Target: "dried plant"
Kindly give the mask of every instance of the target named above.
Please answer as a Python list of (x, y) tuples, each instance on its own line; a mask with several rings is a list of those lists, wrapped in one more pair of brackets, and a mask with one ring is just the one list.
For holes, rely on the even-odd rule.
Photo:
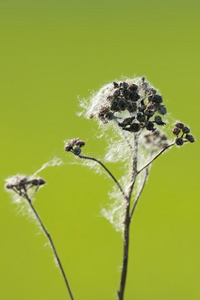
[(54, 256), (63, 277), (71, 300), (74, 300), (71, 290), (60, 259), (57, 252), (53, 241), (50, 235), (40, 217), (33, 205), (33, 197), (39, 188), (45, 184), (45, 183), (44, 179), (40, 178), (31, 177), (20, 175), (16, 175), (6, 180), (5, 188), (10, 191), (12, 191), (18, 195), (21, 198), (25, 199), (26, 202), (29, 206), (31, 212), (38, 222), (46, 237), (53, 251)]
[[(101, 159), (82, 154), (82, 149), (85, 145), (85, 141), (75, 138), (65, 144), (65, 151), (72, 153), (86, 164), (93, 167), (100, 166), (114, 182), (114, 187), (113, 191), (110, 195), (114, 200), (107, 208), (102, 209), (102, 214), (111, 222), (115, 229), (122, 232), (123, 236), (123, 252), (122, 267), (119, 288), (117, 292), (118, 300), (123, 300), (126, 282), (129, 252), (130, 226), (137, 205), (148, 178), (151, 165), (162, 154), (174, 146), (182, 146), (187, 143), (192, 143), (196, 140), (190, 133), (190, 129), (181, 122), (176, 122), (172, 131), (175, 137), (172, 142), (167, 135), (162, 129), (165, 128), (169, 129), (171, 125), (168, 121), (167, 114), (167, 110), (163, 102), (163, 98), (155, 88), (143, 77), (139, 78), (129, 79), (123, 82), (114, 82), (104, 86), (88, 100), (82, 101), (81, 105), (84, 109), (85, 115), (90, 119), (94, 118), (98, 121), (101, 132), (101, 137), (103, 136), (107, 139), (108, 145), (103, 163)], [(33, 197), (39, 188), (46, 183), (42, 178), (35, 178), (36, 174), (47, 166), (52, 166), (56, 164), (63, 164), (62, 160), (56, 158), (56, 163), (54, 160), (45, 164), (31, 177), (17, 175), (6, 180), (6, 189), (15, 193), (28, 204), (34, 216), (39, 223), (50, 244), (66, 285), (71, 300), (74, 299), (66, 276), (52, 239), (33, 205)], [(124, 173), (121, 179), (117, 179), (111, 171), (106, 167), (106, 162), (121, 162), (124, 168)]]
[(104, 86), (97, 93), (93, 95), (89, 101), (83, 101), (81, 105), (86, 111), (85, 115), (90, 119), (95, 118), (98, 120), (102, 133), (108, 141), (108, 147), (104, 158), (106, 162), (122, 162), (124, 166), (124, 175), (119, 181), (100, 159), (99, 159), (82, 154), (82, 148), (85, 144), (85, 142), (77, 138), (70, 140), (65, 146), (65, 151), (70, 152), (81, 159), (99, 164), (107, 173), (114, 182), (118, 190), (113, 192), (114, 203), (107, 210), (103, 209), (102, 213), (115, 227), (118, 230), (123, 232), (123, 253), (122, 268), (119, 288), (117, 292), (118, 300), (123, 300), (126, 282), (129, 251), (130, 225), (136, 207), (148, 178), (150, 166), (163, 153), (175, 145), (180, 146), (187, 142), (194, 143), (194, 137), (190, 134), (190, 129), (181, 122), (176, 122), (173, 131), (175, 137), (175, 141), (170, 141), (166, 134), (160, 129), (166, 125), (167, 121), (167, 110), (163, 102), (163, 97), (150, 84), (144, 77), (141, 78), (129, 79), (123, 82), (114, 82)]

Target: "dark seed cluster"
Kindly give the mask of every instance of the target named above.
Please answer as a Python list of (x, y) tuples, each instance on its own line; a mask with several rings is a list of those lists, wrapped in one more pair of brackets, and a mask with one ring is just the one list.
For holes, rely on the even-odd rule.
[(190, 128), (186, 126), (182, 123), (181, 122), (177, 122), (176, 121), (175, 126), (172, 131), (175, 136), (176, 134), (176, 138), (175, 141), (176, 145), (181, 146), (185, 143), (183, 142), (191, 142), (191, 143), (195, 142), (194, 136), (190, 134)]
[(65, 151), (71, 152), (75, 155), (80, 155), (81, 153), (81, 146), (82, 148), (85, 144), (86, 143), (78, 138), (75, 138), (73, 139), (65, 145)]
[(157, 149), (162, 149), (168, 146), (169, 144), (167, 136), (159, 130), (158, 129), (153, 132), (149, 133), (145, 135), (144, 134), (145, 142), (145, 143), (151, 146), (151, 150), (152, 149), (155, 147)]
[(11, 189), (20, 194), (23, 192), (27, 192), (29, 189), (35, 186), (35, 187), (39, 187), (45, 184), (45, 180), (41, 178), (30, 178), (26, 176), (15, 176), (11, 178), (7, 181), (7, 182), (5, 186), (7, 189)]
[[(144, 128), (150, 131), (156, 131), (155, 125), (161, 126), (165, 125), (160, 115), (165, 115), (167, 112), (166, 108), (163, 104), (163, 99), (161, 95), (157, 94), (157, 91), (149, 86), (148, 82), (146, 82), (143, 76), (139, 84), (130, 84), (127, 82), (113, 82), (114, 92), (107, 97), (107, 104), (102, 106), (98, 114), (98, 118), (104, 123), (106, 123), (113, 119), (117, 120), (119, 126), (124, 130), (131, 132), (137, 132)], [(122, 112), (126, 112), (126, 117), (122, 117), (118, 114)]]

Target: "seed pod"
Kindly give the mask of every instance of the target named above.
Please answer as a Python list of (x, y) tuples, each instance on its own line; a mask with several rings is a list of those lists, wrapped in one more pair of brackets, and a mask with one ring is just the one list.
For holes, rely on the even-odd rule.
[(174, 134), (178, 136), (181, 130), (177, 127), (176, 127), (172, 130), (173, 134)]
[(145, 125), (147, 130), (152, 131), (154, 130), (154, 123), (150, 121), (147, 121)]
[(134, 117), (128, 117), (130, 118), (125, 118), (123, 121), (123, 122), (117, 124), (121, 127), (125, 127), (129, 125), (131, 125), (132, 121), (136, 118)]
[(114, 88), (118, 88), (119, 87), (118, 83), (114, 82), (113, 83)]
[(167, 110), (165, 106), (163, 105), (159, 105), (157, 109), (158, 113), (162, 115), (165, 115), (167, 112)]
[(161, 117), (159, 116), (155, 116), (155, 120), (154, 118), (156, 124), (159, 125), (163, 126), (164, 125), (166, 124), (163, 122)]
[(184, 125), (184, 124), (180, 122), (176, 122), (175, 125), (177, 128), (182, 129), (183, 129)]
[(76, 146), (77, 146), (81, 147), (85, 145), (85, 142), (81, 140), (79, 140), (78, 142), (77, 140)]
[(37, 186), (39, 183), (38, 179), (32, 179), (31, 182), (33, 185)]
[(129, 102), (127, 106), (127, 110), (132, 113), (136, 111), (137, 111), (137, 104), (134, 102)]
[(145, 115), (150, 118), (151, 117), (153, 116), (155, 112), (152, 110), (146, 110), (144, 111), (144, 115)]
[(117, 98), (120, 94), (120, 89), (118, 89), (113, 93), (113, 97)]
[(44, 185), (46, 183), (44, 179), (40, 178), (38, 180), (38, 184), (40, 185)]
[(190, 128), (186, 126), (185, 125), (182, 129), (183, 133), (189, 133), (190, 132)]
[(81, 148), (79, 147), (75, 147), (73, 150), (73, 154), (76, 155), (80, 155), (81, 153)]
[(137, 91), (138, 87), (136, 84), (132, 84), (129, 86), (129, 90), (135, 92)]
[(135, 101), (139, 100), (140, 97), (138, 93), (136, 92), (130, 92), (129, 97), (131, 101)]
[(193, 135), (186, 134), (185, 138), (190, 142), (192, 143), (196, 141), (195, 140), (193, 136)]
[(145, 115), (143, 115), (143, 114), (139, 112), (138, 114), (137, 112), (137, 120), (140, 122), (144, 122), (146, 118), (145, 119)]
[(163, 102), (162, 96), (155, 94), (156, 95), (152, 95), (148, 97), (148, 100), (159, 104)]
[(182, 146), (184, 142), (182, 137), (178, 137), (180, 138), (176, 138), (175, 142), (177, 146)]
[(71, 151), (73, 149), (71, 143), (67, 143), (64, 148), (65, 151)]
[(118, 107), (120, 111), (124, 111), (127, 107), (127, 101), (123, 98), (119, 98), (118, 101)]
[(130, 131), (133, 132), (138, 132), (140, 129), (140, 124), (138, 123), (134, 123), (130, 125)]

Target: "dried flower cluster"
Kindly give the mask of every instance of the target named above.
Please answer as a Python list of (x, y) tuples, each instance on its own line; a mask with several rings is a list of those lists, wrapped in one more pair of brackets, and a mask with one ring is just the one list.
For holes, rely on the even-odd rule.
[[(150, 84), (144, 77), (131, 79), (121, 82), (114, 82), (105, 86), (91, 98), (90, 105), (85, 105), (89, 118), (96, 116), (101, 124), (111, 123), (115, 129), (114, 134), (118, 133), (119, 137), (107, 136), (109, 144), (107, 151), (107, 161), (114, 161), (113, 156), (118, 157), (123, 163), (125, 173), (119, 181), (103, 162), (99, 159), (90, 156), (82, 155), (82, 148), (86, 143), (82, 140), (75, 138), (66, 143), (64, 149), (83, 160), (100, 166), (115, 183), (114, 195), (115, 199), (110, 211), (104, 210), (104, 216), (119, 230), (123, 231), (124, 235), (123, 241), (124, 245), (121, 275), (119, 288), (117, 292), (118, 300), (123, 300), (125, 291), (129, 249), (129, 230), (132, 217), (148, 178), (151, 164), (162, 154), (167, 150), (175, 145), (180, 146), (187, 142), (193, 143), (195, 139), (190, 133), (190, 128), (180, 122), (176, 122), (172, 132), (175, 136), (175, 142), (170, 142), (166, 134), (159, 128), (166, 124), (161, 117), (167, 113), (162, 96)], [(46, 183), (42, 178), (34, 178), (37, 173), (49, 165), (56, 165), (53, 160), (53, 164), (48, 163), (43, 165), (41, 169), (31, 177), (17, 175), (11, 178), (7, 179), (6, 188), (15, 192), (21, 197), (25, 198), (48, 240), (50, 244), (66, 285), (71, 300), (74, 300), (68, 281), (51, 237), (35, 209), (32, 202), (32, 198), (39, 187)], [(33, 189), (33, 193), (28, 193)]]
[(45, 184), (45, 183), (44, 179), (40, 178), (32, 178), (25, 176), (23, 176), (17, 175), (7, 179), (5, 187), (10, 190), (12, 190), (21, 196), (25, 195), (28, 191), (29, 190), (33, 187), (39, 188), (41, 186)]
[(65, 151), (70, 152), (71, 152), (75, 155), (80, 155), (81, 153), (81, 146), (82, 148), (85, 144), (85, 142), (84, 141), (79, 139), (80, 138), (75, 138), (70, 141), (71, 142), (66, 143), (65, 148), (64, 147)]
[(162, 149), (168, 146), (169, 145), (169, 141), (167, 137), (164, 133), (157, 129), (153, 132), (145, 134), (144, 136), (144, 140), (145, 144), (150, 145), (151, 149), (151, 150), (158, 149)]
[(175, 141), (176, 145), (181, 146), (185, 143), (183, 142), (188, 142), (188, 141), (192, 143), (195, 142), (193, 135), (189, 134), (190, 132), (190, 128), (186, 126), (182, 123), (181, 122), (177, 122), (176, 124), (175, 122), (175, 126), (172, 132), (173, 132), (174, 135), (176, 135), (176, 137)]
[[(142, 77), (138, 82), (138, 84), (130, 82), (113, 82), (113, 88), (110, 89), (110, 92), (107, 96), (106, 101), (102, 101), (102, 105), (99, 105), (96, 115), (104, 124), (114, 119), (122, 129), (131, 132), (138, 132), (142, 129), (145, 128), (150, 131), (155, 131), (155, 125), (161, 126), (165, 125), (160, 115), (164, 115), (167, 113), (167, 109), (163, 104), (163, 99), (161, 95), (159, 95), (155, 89), (151, 87), (149, 83), (145, 81), (145, 77)], [(93, 117), (94, 114), (90, 114), (90, 118)]]

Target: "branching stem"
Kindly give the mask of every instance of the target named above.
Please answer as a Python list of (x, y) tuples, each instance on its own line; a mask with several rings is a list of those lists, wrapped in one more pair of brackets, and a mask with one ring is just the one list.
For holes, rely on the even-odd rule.
[(67, 278), (65, 274), (64, 270), (57, 252), (53, 241), (49, 233), (43, 223), (37, 212), (34, 207), (31, 200), (28, 196), (27, 194), (22, 195), (24, 196), (24, 197), (27, 201), (31, 209), (40, 225), (50, 244), (57, 262), (60, 270), (64, 279), (65, 283), (66, 286), (69, 293), (70, 297), (71, 300), (74, 300), (74, 298), (71, 291)]
[(151, 161), (141, 168), (138, 172), (138, 175), (140, 173), (145, 169), (154, 161), (165, 151), (171, 147), (175, 145), (175, 143), (171, 143), (173, 144), (170, 144), (163, 148)]
[(108, 174), (111, 177), (118, 187), (123, 196), (126, 201), (127, 197), (123, 189), (118, 181), (115, 177), (103, 163), (99, 160), (93, 157), (91, 157), (79, 154), (78, 157), (82, 159), (85, 159), (94, 161), (101, 165)]

